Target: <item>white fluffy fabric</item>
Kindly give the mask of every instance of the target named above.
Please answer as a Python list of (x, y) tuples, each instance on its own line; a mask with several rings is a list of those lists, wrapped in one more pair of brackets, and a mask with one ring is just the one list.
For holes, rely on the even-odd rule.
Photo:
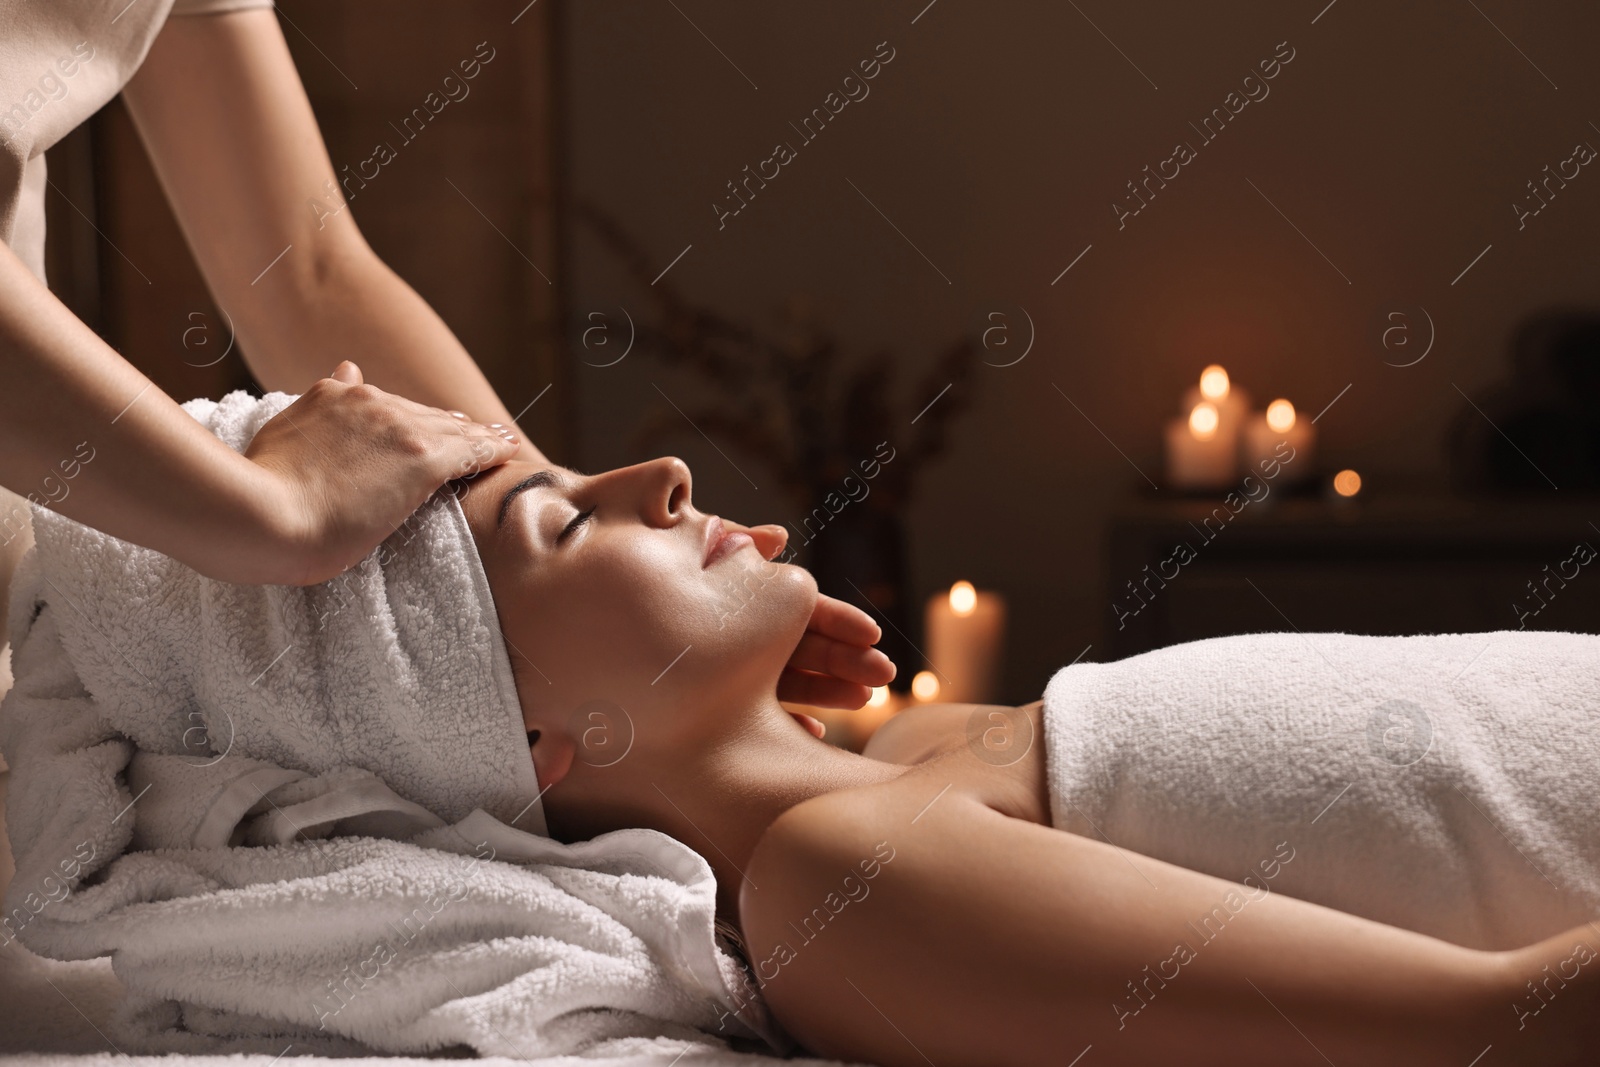
[[(1239, 906), (1271, 890), (1471, 947), (1500, 949), (1529, 944), (1600, 916), (1600, 636), (1557, 632), (1501, 632), (1394, 637), (1323, 633), (1263, 633), (1189, 642), (1105, 664), (1083, 663), (1058, 670), (1046, 687), (1043, 719), (1054, 826), (1249, 886)], [(1200, 928), (1200, 937), (1235, 913), (1231, 906)]]
[[(569, 847), (547, 838), (507, 654), (482, 566), (458, 501), (441, 492), (346, 578), (311, 588), (237, 586), (205, 579), (172, 560), (35, 508), (35, 546), (16, 573), (10, 607), (15, 683), (0, 707), (0, 747), (11, 770), (6, 822), (16, 862), (0, 934), (58, 961), (109, 955), (127, 994), (108, 1035), (126, 1052), (279, 1052), (289, 1040), (305, 1051), (418, 1053), (463, 1046), (482, 1054), (531, 1058), (578, 1052), (620, 1037), (670, 1036), (716, 1046), (733, 1037), (788, 1048), (742, 970), (717, 939), (713, 872), (697, 853), (655, 830), (626, 830)], [(185, 409), (237, 450), (294, 397), (233, 394), (219, 403), (192, 400)]]

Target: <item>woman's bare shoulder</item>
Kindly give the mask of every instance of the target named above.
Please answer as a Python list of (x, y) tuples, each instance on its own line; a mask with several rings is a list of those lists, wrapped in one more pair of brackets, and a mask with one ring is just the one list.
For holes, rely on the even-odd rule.
[[(813, 1054), (840, 1059), (896, 1063), (874, 1031), (879, 1020), (871, 1007), (840, 981), (847, 975), (877, 1000), (887, 981), (916, 987), (916, 979), (896, 978), (885, 970), (890, 960), (904, 961), (918, 949), (917, 933), (897, 918), (907, 887), (921, 885), (928, 850), (957, 849), (960, 839), (948, 822), (927, 818), (916, 823), (916, 768), (893, 781), (825, 793), (790, 808), (766, 830), (753, 851), (740, 889), (739, 920), (749, 952), (750, 965), (767, 1004), (791, 1035)], [(946, 795), (938, 803), (966, 807), (969, 798)]]

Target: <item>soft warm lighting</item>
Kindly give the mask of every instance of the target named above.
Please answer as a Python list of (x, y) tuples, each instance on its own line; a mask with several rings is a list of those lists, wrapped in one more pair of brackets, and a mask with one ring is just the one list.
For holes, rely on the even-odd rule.
[(1361, 487), (1361, 479), (1358, 473), (1352, 469), (1343, 469), (1336, 474), (1333, 481), (1333, 487), (1336, 493), (1343, 497), (1353, 497), (1358, 493)]
[(1266, 409), (1266, 422), (1270, 429), (1277, 433), (1286, 433), (1295, 426), (1296, 414), (1292, 403), (1285, 399), (1275, 399)]
[(1207, 400), (1218, 401), (1225, 399), (1228, 395), (1230, 390), (1230, 379), (1225, 369), (1219, 365), (1213, 364), (1206, 367), (1201, 373), (1199, 385), (1201, 393)]
[(1219, 414), (1214, 404), (1204, 401), (1194, 406), (1189, 418), (1189, 428), (1192, 435), (1199, 440), (1210, 440), (1216, 433), (1219, 423)]
[(866, 706), (874, 708), (878, 708), (888, 705), (890, 697), (888, 686), (873, 687)]
[(930, 671), (924, 670), (917, 673), (912, 680), (912, 693), (918, 700), (927, 701), (933, 700), (938, 696), (940, 688), (938, 678)]
[(952, 611), (959, 617), (964, 617), (972, 614), (977, 602), (977, 596), (975, 588), (970, 581), (961, 580), (953, 584), (949, 593), (949, 601)]

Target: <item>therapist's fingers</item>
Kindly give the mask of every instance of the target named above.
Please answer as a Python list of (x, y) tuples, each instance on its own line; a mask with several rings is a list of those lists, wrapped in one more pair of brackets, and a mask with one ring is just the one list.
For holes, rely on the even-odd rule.
[(873, 645), (882, 638), (882, 630), (874, 620), (860, 608), (819, 592), (808, 629), (842, 642), (863, 646)]
[(790, 710), (790, 714), (798, 723), (815, 737), (820, 740), (825, 738), (826, 730), (825, 724), (811, 715)]
[[(441, 425), (465, 427), (470, 432), (486, 430), (491, 433), (497, 433), (502, 430), (510, 430), (514, 433), (514, 428), (497, 424), (481, 424), (463, 412), (448, 410), (416, 401), (398, 394), (386, 394), (387, 401), (418, 414), (453, 419), (453, 423), (445, 423)], [(350, 360), (343, 360), (336, 366), (326, 378), (347, 385), (364, 385), (364, 375), (358, 364)]]
[[(328, 377), (320, 380), (260, 429), (245, 452), (265, 479), (257, 496), (264, 502), (282, 547), (278, 583), (304, 585), (328, 580), (359, 562), (442, 485), (508, 461), (520, 446), (515, 435), (392, 395), (370, 384)], [(355, 364), (343, 364), (335, 370), (345, 378), (360, 375)]]
[(813, 672), (872, 687), (886, 685), (893, 680), (897, 672), (895, 664), (879, 649), (843, 642), (809, 630), (802, 637), (787, 663), (789, 667)]
[[(452, 465), (450, 478), (470, 477), (484, 470), (515, 458), (524, 448), (517, 438), (516, 428), (499, 424), (482, 424), (460, 411), (448, 410), (421, 403), (396, 394), (388, 394), (389, 403), (410, 409), (418, 415), (438, 418), (441, 432), (456, 433), (464, 437), (490, 439), (492, 447), (486, 449), (468, 444), (465, 454), (458, 448), (448, 458)], [(358, 364), (350, 359), (339, 363), (327, 377), (347, 385), (364, 385), (364, 376)], [(504, 439), (510, 446), (509, 454), (492, 439)]]
[(436, 462), (435, 472), (444, 471), (441, 481), (469, 478), (512, 459), (520, 447), (520, 440), (508, 432), (475, 424), (458, 422), (446, 414), (442, 434), (448, 443)]
[(852, 710), (865, 706), (873, 691), (867, 686), (827, 676), (786, 668), (780, 675), (776, 694), (780, 701), (811, 706)]

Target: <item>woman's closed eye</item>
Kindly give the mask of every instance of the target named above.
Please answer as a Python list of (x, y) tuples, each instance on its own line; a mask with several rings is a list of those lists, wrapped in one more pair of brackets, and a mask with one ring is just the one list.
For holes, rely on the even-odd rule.
[(587, 522), (594, 513), (597, 506), (591, 506), (590, 508), (577, 514), (567, 525), (557, 537), (557, 544), (561, 544), (578, 528)]

